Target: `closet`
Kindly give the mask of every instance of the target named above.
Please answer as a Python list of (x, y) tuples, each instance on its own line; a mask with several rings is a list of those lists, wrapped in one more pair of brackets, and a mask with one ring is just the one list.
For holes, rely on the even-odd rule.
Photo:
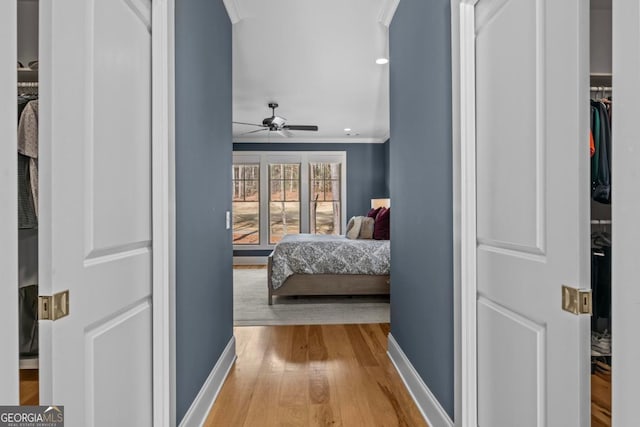
[(604, 426), (611, 426), (611, 386), (612, 344), (611, 310), (611, 270), (612, 244), (611, 233), (612, 223), (611, 218), (612, 190), (615, 184), (611, 179), (611, 155), (613, 148), (611, 133), (611, 122), (616, 119), (612, 86), (612, 7), (611, 0), (591, 0), (590, 27), (590, 135), (589, 146), (591, 158), (591, 284), (592, 291), (591, 350), (592, 367), (591, 372), (591, 425), (595, 427)]
[(17, 147), (18, 177), (18, 257), (19, 335), (21, 404), (38, 405), (38, 212), (38, 52), (38, 0), (19, 0), (18, 5), (18, 79), (17, 88), (18, 142)]

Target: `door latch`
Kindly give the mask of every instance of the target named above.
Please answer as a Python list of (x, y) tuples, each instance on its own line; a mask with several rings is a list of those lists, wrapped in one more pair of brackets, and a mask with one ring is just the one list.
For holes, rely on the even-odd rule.
[(591, 290), (574, 288), (562, 285), (562, 310), (578, 315), (583, 314), (592, 314), (592, 294)]
[(49, 296), (39, 296), (38, 303), (38, 320), (50, 320), (54, 321), (61, 318), (68, 316), (69, 312), (69, 291), (68, 290)]

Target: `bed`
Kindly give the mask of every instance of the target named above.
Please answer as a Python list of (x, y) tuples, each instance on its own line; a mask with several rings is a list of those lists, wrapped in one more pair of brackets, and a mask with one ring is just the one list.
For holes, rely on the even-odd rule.
[(390, 269), (390, 242), (386, 240), (358, 239), (349, 239), (344, 236), (304, 234), (285, 235), (268, 257), (268, 304), (272, 305), (274, 296), (333, 295), (388, 295), (390, 287), (389, 277)]

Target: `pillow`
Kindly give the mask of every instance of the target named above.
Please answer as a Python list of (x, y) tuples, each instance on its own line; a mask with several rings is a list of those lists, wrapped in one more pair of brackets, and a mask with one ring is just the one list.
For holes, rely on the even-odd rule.
[(361, 226), (363, 217), (361, 216), (353, 216), (349, 221), (347, 225), (346, 233), (346, 237), (350, 239), (357, 239), (360, 233)]
[(373, 208), (368, 212), (366, 216), (375, 219), (378, 214), (383, 207), (379, 207), (377, 208)]
[(374, 239), (379, 240), (390, 240), (390, 208), (382, 208), (376, 217), (375, 221), (374, 230)]
[(363, 217), (362, 224), (360, 230), (359, 239), (371, 239), (373, 238), (374, 230), (375, 219), (371, 217)]

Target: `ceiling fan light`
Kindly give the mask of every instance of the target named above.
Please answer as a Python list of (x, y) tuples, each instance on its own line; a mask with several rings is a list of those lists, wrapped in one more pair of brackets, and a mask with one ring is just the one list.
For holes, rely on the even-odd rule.
[(389, 59), (388, 58), (380, 57), (381, 58), (377, 58), (375, 62), (377, 63), (375, 64), (383, 65), (388, 63), (389, 61)]
[(272, 121), (271, 124), (275, 126), (277, 128), (279, 128), (285, 124), (285, 120), (281, 117), (277, 116), (274, 116)]

